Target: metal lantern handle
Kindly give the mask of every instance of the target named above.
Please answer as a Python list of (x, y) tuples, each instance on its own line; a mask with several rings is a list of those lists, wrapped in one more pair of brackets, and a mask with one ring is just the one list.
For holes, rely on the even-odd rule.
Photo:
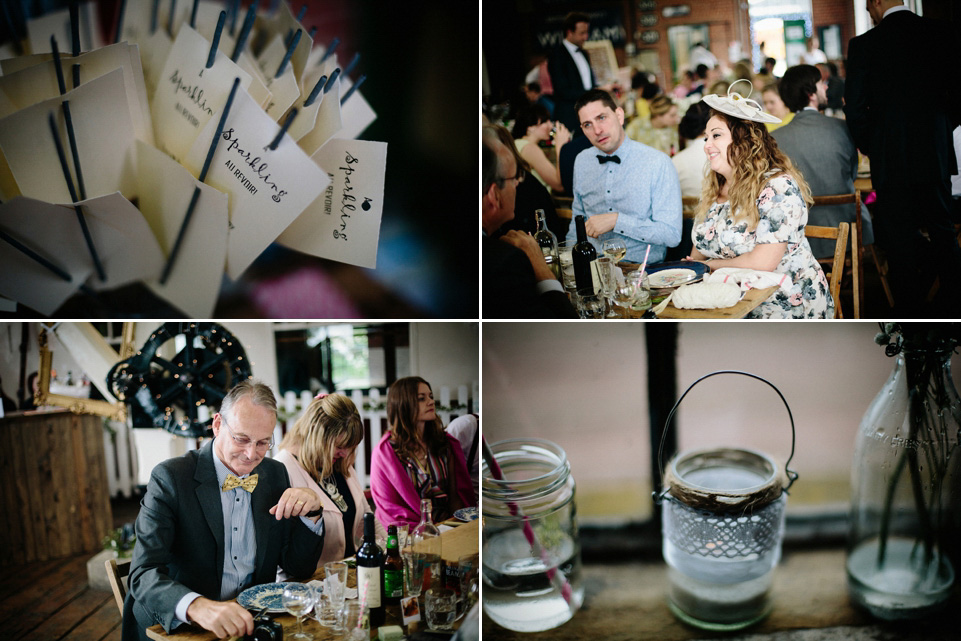
[(663, 480), (663, 455), (665, 439), (673, 417), (682, 400), (697, 384), (706, 379), (721, 374), (737, 374), (756, 379), (766, 384), (774, 390), (783, 402), (789, 416), (792, 436), (790, 454), (785, 464), (785, 472), (789, 481), (787, 487), (783, 489), (787, 491), (798, 477), (797, 473), (789, 469), (790, 463), (794, 456), (796, 435), (793, 415), (785, 398), (778, 388), (771, 382), (757, 375), (747, 372), (735, 370), (722, 370), (707, 374), (694, 381), (680, 396), (670, 411), (665, 423), (664, 429), (661, 436), (658, 453), (658, 474)]

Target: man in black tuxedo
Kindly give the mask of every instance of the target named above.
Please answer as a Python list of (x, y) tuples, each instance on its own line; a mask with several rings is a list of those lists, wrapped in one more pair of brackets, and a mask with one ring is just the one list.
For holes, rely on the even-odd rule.
[(517, 167), (513, 154), (502, 144), (493, 129), (485, 128), (483, 136), (482, 221), (483, 232), (482, 245), (482, 312), (483, 318), (578, 318), (562, 286), (548, 266), (538, 245), (531, 235), (514, 230), (497, 239), (493, 239), (493, 233), (514, 215), (514, 202), (517, 183), (524, 179), (524, 172)]
[(555, 103), (554, 118), (562, 123), (572, 132), (580, 132), (579, 122), (574, 107), (575, 101), (586, 91), (596, 86), (596, 80), (590, 67), (588, 57), (582, 46), (588, 40), (589, 30), (589, 18), (585, 13), (573, 12), (565, 17), (564, 28), (565, 38), (550, 54), (548, 60), (548, 72), (553, 88), (553, 98)]
[[(865, 0), (875, 28), (849, 41), (844, 111), (855, 145), (870, 158), (873, 185), (878, 195), (875, 211), (875, 242), (886, 252), (890, 268), (889, 275), (897, 312), (916, 310), (927, 316), (958, 317), (957, 308), (961, 299), (961, 255), (950, 215), (950, 176), (958, 171), (951, 131), (961, 123), (961, 84), (945, 81), (944, 70), (961, 71), (961, 61), (956, 36), (947, 26), (913, 14), (897, 0)], [(940, 277), (940, 293), (933, 310), (917, 309), (935, 275)]]

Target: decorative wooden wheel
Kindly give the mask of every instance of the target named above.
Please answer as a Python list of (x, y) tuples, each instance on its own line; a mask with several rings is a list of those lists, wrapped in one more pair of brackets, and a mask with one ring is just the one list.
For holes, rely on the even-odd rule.
[[(135, 428), (151, 425), (181, 436), (194, 438), (212, 435), (211, 419), (199, 420), (198, 408), (205, 405), (217, 407), (230, 388), (251, 376), (250, 364), (241, 343), (222, 326), (216, 323), (168, 322), (153, 332), (139, 352), (115, 365), (108, 374), (107, 381), (115, 397), (129, 405)], [(169, 361), (156, 354), (170, 340), (180, 349)]]

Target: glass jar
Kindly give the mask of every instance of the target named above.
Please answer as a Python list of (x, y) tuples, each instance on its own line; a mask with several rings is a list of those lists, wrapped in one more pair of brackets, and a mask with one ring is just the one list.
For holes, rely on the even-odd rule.
[(852, 505), (847, 567), (849, 591), (854, 602), (878, 617), (887, 620), (923, 618), (944, 604), (951, 593), (956, 573), (961, 520), (959, 483), (961, 476), (958, 451), (961, 404), (951, 376), (950, 350), (906, 349), (898, 355), (893, 372), (863, 416), (858, 432), (852, 471)]
[(500, 441), (491, 445), (490, 450), (502, 470), (504, 480), (497, 480), (485, 463), (481, 471), (483, 503), (483, 531), (482, 562), (484, 586), (482, 592), (483, 609), (491, 619), (508, 629), (525, 632), (549, 630), (567, 622), (582, 604), (584, 592), (581, 575), (580, 544), (576, 518), (575, 484), (564, 450), (550, 441), (530, 438)]

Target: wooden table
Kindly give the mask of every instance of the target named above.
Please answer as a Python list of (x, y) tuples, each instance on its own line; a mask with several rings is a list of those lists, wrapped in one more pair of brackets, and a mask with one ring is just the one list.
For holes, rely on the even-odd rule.
[[(442, 558), (447, 563), (456, 563), (461, 556), (478, 553), (479, 547), (479, 519), (441, 533), (442, 545)], [(216, 638), (213, 633), (194, 626), (182, 628), (176, 633), (167, 635), (160, 624), (147, 628), (147, 636), (158, 641), (212, 641)], [(331, 641), (340, 637), (330, 629), (322, 626), (313, 618), (304, 618), (303, 624), (305, 632), (311, 634), (316, 641)], [(282, 612), (271, 616), (284, 627), (284, 639), (298, 630), (296, 618)], [(401, 625), (400, 606), (387, 606), (385, 625)], [(350, 568), (348, 572), (348, 587), (356, 587), (356, 569)], [(322, 581), (325, 575), (323, 568), (319, 568), (311, 578)], [(377, 639), (377, 628), (371, 630), (371, 639)], [(411, 625), (426, 628), (425, 620)], [(423, 605), (421, 609), (422, 617), (426, 617)], [(458, 627), (463, 618), (457, 621)]]
[(732, 307), (713, 309), (681, 309), (674, 307), (673, 302), (669, 302), (667, 306), (657, 318), (684, 319), (734, 319), (743, 318), (767, 299), (777, 290), (778, 285), (766, 288), (750, 289), (744, 295), (741, 300)]

